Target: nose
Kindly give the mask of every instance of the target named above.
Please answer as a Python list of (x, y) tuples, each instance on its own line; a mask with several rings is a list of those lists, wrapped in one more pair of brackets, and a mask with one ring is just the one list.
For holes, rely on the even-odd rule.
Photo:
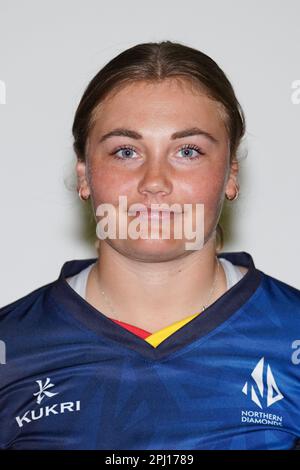
[(167, 195), (171, 193), (173, 188), (172, 176), (168, 168), (166, 163), (159, 161), (148, 162), (143, 169), (142, 175), (138, 185), (138, 190), (141, 194), (150, 196), (157, 195), (162, 196)]

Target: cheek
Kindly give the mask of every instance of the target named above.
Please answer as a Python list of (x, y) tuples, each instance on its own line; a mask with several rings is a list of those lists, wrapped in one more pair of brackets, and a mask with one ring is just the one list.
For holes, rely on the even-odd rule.
[(223, 195), (225, 181), (224, 170), (220, 168), (218, 171), (209, 171), (209, 168), (205, 171), (191, 173), (189, 177), (181, 184), (182, 192), (185, 192), (185, 198), (182, 193), (182, 199), (188, 200), (193, 203), (203, 203), (205, 208), (205, 212), (209, 211), (210, 212), (214, 211), (218, 208)]
[(106, 168), (103, 166), (98, 169), (93, 169), (90, 180), (91, 185), (91, 189), (95, 206), (97, 206), (101, 203), (108, 203), (113, 204), (116, 208), (119, 203), (119, 196), (124, 195), (130, 198), (130, 193), (132, 192), (132, 188), (136, 187), (134, 183), (132, 178), (128, 178), (128, 175), (122, 174), (121, 172), (115, 171), (111, 168)]

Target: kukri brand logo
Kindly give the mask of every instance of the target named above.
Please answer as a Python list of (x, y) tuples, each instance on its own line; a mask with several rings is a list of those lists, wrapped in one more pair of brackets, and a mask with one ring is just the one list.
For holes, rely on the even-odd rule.
[(58, 394), (58, 392), (54, 393), (46, 390), (50, 388), (55, 386), (51, 383), (50, 378), (47, 378), (44, 385), (43, 386), (42, 380), (38, 380), (35, 382), (37, 382), (40, 390), (32, 395), (37, 396), (37, 403), (40, 404), (45, 396), (50, 397), (54, 396)]
[[(20, 428), (24, 426), (24, 424), (47, 417), (51, 415), (57, 415), (65, 413), (66, 411), (69, 412), (80, 411), (80, 401), (78, 400), (74, 402), (64, 402), (56, 403), (52, 404), (26, 411), (22, 416), (18, 416), (15, 418), (17, 423)], [(37, 380), (36, 383), (38, 384), (39, 390), (33, 393), (33, 396), (36, 397), (36, 402), (39, 406), (45, 398), (47, 401), (60, 393), (58, 392), (49, 391), (49, 389), (53, 389), (54, 385), (48, 376), (45, 381), (41, 380)]]

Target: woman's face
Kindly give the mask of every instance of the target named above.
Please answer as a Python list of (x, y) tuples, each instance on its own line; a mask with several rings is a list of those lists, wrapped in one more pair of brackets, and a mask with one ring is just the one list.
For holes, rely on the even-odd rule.
[[(87, 163), (77, 162), (78, 181), (91, 195), (94, 213), (100, 204), (109, 203), (119, 209), (119, 195), (127, 196), (127, 211), (134, 202), (148, 205), (166, 203), (170, 205), (178, 202), (183, 210), (183, 204), (191, 204), (193, 209), (193, 225), (195, 221), (195, 203), (204, 203), (204, 243), (213, 235), (220, 215), (226, 191), (233, 195), (237, 168), (230, 165), (229, 139), (218, 104), (207, 97), (188, 82), (172, 78), (158, 83), (137, 82), (126, 85), (101, 103), (95, 115), (95, 123), (89, 135), (87, 150)], [(123, 254), (132, 258), (142, 260), (168, 260), (191, 253), (185, 249), (186, 238), (176, 239), (172, 236), (168, 239), (132, 239), (128, 237), (124, 239), (106, 239), (105, 241)], [(171, 135), (188, 129), (194, 129), (193, 135), (183, 136), (179, 134), (175, 138)], [(133, 132), (129, 135), (120, 135), (116, 132), (104, 137), (116, 129), (126, 129)], [(134, 218), (124, 211), (128, 223)], [(195, 128), (201, 129), (198, 133)]]

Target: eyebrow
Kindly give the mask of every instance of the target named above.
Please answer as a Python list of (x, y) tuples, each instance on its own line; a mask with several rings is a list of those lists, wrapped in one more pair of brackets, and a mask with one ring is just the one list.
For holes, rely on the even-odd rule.
[[(215, 144), (219, 142), (212, 134), (204, 130), (197, 127), (193, 127), (191, 128), (185, 129), (174, 133), (170, 135), (171, 140), (197, 135), (203, 135), (208, 139)], [(99, 142), (100, 143), (114, 136), (122, 136), (127, 137), (138, 140), (143, 139), (142, 135), (136, 131), (128, 129), (122, 128), (116, 128), (102, 136)]]

